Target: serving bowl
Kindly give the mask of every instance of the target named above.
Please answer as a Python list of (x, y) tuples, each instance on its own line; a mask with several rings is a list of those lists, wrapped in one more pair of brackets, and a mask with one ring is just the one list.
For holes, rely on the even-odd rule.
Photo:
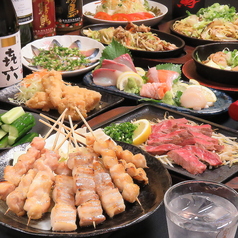
[(198, 74), (204, 77), (210, 81), (212, 81), (220, 83), (227, 85), (238, 85), (238, 71), (225, 70), (206, 65), (201, 62), (202, 61), (207, 59), (209, 55), (225, 49), (229, 49), (231, 51), (235, 50), (233, 49), (238, 49), (238, 43), (231, 43), (225, 42), (221, 43), (214, 43), (198, 46), (195, 49), (192, 54), (192, 57), (195, 63), (196, 70)]
[(52, 42), (57, 42), (57, 44), (59, 44), (64, 47), (70, 47), (73, 43), (77, 42), (78, 47), (80, 51), (84, 51), (84, 52), (92, 50), (92, 54), (89, 57), (91, 61), (91, 63), (80, 69), (69, 71), (62, 71), (62, 75), (66, 77), (69, 77), (85, 73), (91, 70), (99, 64), (99, 60), (101, 56), (101, 54), (104, 48), (105, 48), (104, 45), (97, 41), (86, 37), (73, 35), (66, 35), (62, 36), (57, 36), (47, 37), (40, 39), (34, 41), (28, 44), (24, 47), (23, 47), (21, 52), (22, 54), (22, 64), (27, 68), (33, 71), (39, 71), (43, 69), (38, 67), (32, 66), (31, 60), (34, 56), (35, 55), (34, 51), (38, 49), (49, 49), (49, 48), (52, 44)]
[[(185, 42), (180, 38), (171, 34), (164, 32), (151, 28), (152, 33), (157, 35), (160, 39), (175, 45), (177, 46), (177, 48), (172, 50), (156, 51), (149, 51), (141, 50), (129, 49), (131, 52), (133, 56), (147, 58), (162, 58), (175, 57), (181, 55), (182, 52), (183, 54), (184, 45), (185, 47)], [(86, 30), (98, 31), (102, 29), (105, 29), (111, 27), (117, 28), (118, 26), (119, 25), (114, 25), (102, 23), (100, 24), (94, 24), (86, 26), (82, 28), (81, 27), (80, 33), (83, 37), (87, 35), (83, 32)]]
[(231, 42), (237, 43), (238, 41), (238, 40), (223, 41), (217, 40), (199, 39), (201, 38), (192, 37), (182, 34), (176, 31), (173, 26), (176, 21), (184, 19), (184, 17), (180, 17), (176, 19), (175, 19), (171, 22), (169, 26), (170, 30), (171, 33), (184, 40), (186, 44), (194, 47), (201, 45), (214, 43)]
[[(102, 23), (112, 24), (117, 25), (125, 25), (128, 23), (125, 21), (113, 21), (98, 19), (94, 18), (92, 15), (88, 15), (87, 12), (91, 12), (89, 13), (94, 14), (96, 13), (96, 9), (99, 4), (101, 4), (101, 1), (95, 1), (84, 5), (83, 8), (83, 14), (86, 20), (93, 24)], [(153, 1), (148, 1), (150, 7), (156, 7), (160, 9), (162, 14), (153, 18), (149, 19), (133, 21), (132, 22), (138, 25), (144, 24), (145, 25), (149, 26), (153, 26), (159, 23), (164, 17), (167, 13), (168, 12), (168, 8), (164, 5), (160, 3)]]

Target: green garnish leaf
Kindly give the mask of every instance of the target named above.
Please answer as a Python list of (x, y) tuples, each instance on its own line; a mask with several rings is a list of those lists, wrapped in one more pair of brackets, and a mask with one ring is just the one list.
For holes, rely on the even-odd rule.
[(178, 72), (180, 75), (181, 73), (181, 65), (177, 64), (169, 63), (164, 63), (166, 64), (162, 64), (156, 65), (156, 69), (159, 70), (168, 70)]
[(113, 60), (118, 57), (122, 55), (127, 53), (132, 57), (131, 53), (129, 49), (125, 47), (121, 44), (113, 39), (111, 43), (107, 46), (105, 48), (102, 53), (102, 55), (100, 59), (100, 66), (104, 59), (109, 59)]

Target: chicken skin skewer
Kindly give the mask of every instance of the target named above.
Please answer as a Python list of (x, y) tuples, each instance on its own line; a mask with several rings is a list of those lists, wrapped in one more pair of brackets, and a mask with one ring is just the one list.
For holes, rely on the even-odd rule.
[(106, 169), (108, 169), (114, 183), (116, 187), (118, 187), (122, 195), (125, 200), (131, 203), (135, 202), (138, 198), (139, 193), (140, 191), (140, 187), (136, 184), (134, 182), (131, 176), (127, 173), (126, 172), (124, 166), (121, 164), (119, 164), (115, 151), (111, 149), (108, 149), (107, 142), (104, 142), (94, 141), (93, 146), (94, 151), (100, 154), (102, 158), (103, 163)]
[[(80, 226), (88, 226), (92, 225), (94, 226), (102, 222), (107, 218), (103, 215), (103, 211), (99, 197), (95, 190), (94, 173), (92, 166), (92, 162), (94, 158), (95, 154), (90, 152), (87, 148), (83, 148), (73, 155), (69, 155), (68, 167), (72, 168), (72, 173), (74, 181), (76, 196), (76, 203), (78, 215), (80, 220), (79, 223)], [(74, 165), (74, 167), (70, 166)]]
[(106, 212), (111, 218), (120, 213), (124, 211), (125, 211), (125, 206), (123, 198), (121, 194), (118, 189), (114, 185), (112, 181), (111, 177), (102, 166), (100, 162), (98, 161), (94, 161), (93, 164), (93, 168), (95, 172), (94, 179), (96, 186), (96, 190), (99, 195), (103, 208)]
[(55, 185), (53, 190), (52, 197), (55, 204), (51, 212), (51, 222), (52, 230), (55, 231), (73, 231), (77, 229), (76, 220), (76, 216), (77, 214), (75, 204), (75, 194), (73, 190), (73, 178), (72, 176), (62, 175), (56, 175), (55, 181)]

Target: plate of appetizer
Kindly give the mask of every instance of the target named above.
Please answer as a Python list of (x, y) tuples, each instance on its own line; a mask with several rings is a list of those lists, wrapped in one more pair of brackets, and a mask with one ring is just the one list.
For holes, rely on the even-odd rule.
[(121, 26), (117, 26), (109, 24), (98, 24), (90, 25), (86, 26), (81, 29), (81, 35), (83, 35), (99, 41), (104, 44), (107, 45), (111, 43), (113, 39), (119, 42), (130, 50), (133, 56), (156, 58), (175, 57), (182, 54), (185, 44), (183, 40), (178, 37), (149, 27), (144, 25), (136, 25), (130, 22), (125, 27)]
[[(73, 151), (69, 150), (69, 145), (64, 153), (60, 154), (61, 148), (53, 150), (55, 140), (59, 141), (57, 133), (49, 146), (47, 139), (36, 137), (30, 145), (22, 145), (14, 148), (0, 155), (0, 175), (5, 178), (5, 185), (9, 187), (8, 192), (1, 187), (0, 214), (0, 224), (9, 228), (26, 234), (55, 237), (63, 236), (78, 237), (89, 237), (107, 233), (128, 227), (145, 219), (156, 211), (162, 203), (164, 194), (171, 185), (171, 178), (167, 170), (161, 162), (137, 147), (124, 143), (119, 142), (115, 144), (112, 140), (96, 140), (93, 136), (88, 144), (91, 148), (73, 146)], [(138, 167), (144, 174), (135, 180), (124, 169), (129, 163), (123, 160), (123, 155), (128, 153), (132, 156), (130, 160), (136, 159)], [(23, 181), (25, 194), (21, 193), (21, 204), (16, 207), (12, 200), (19, 195), (17, 191), (23, 187)], [(115, 152), (114, 163), (109, 165), (107, 159), (101, 159), (100, 155), (108, 157), (103, 152), (109, 152), (111, 157)], [(16, 171), (13, 179), (11, 173), (24, 162), (26, 171)], [(29, 163), (23, 159), (31, 154), (34, 170), (30, 169)], [(21, 152), (21, 160), (15, 158), (15, 163), (11, 164), (16, 152)], [(43, 186), (38, 193), (32, 193), (41, 185)], [(86, 159), (82, 161), (77, 159), (85, 154)], [(36, 157), (44, 151), (44, 157), (36, 158)], [(137, 171), (134, 162), (130, 162), (131, 166)], [(78, 176), (71, 176), (78, 171)], [(48, 169), (41, 171), (42, 166)], [(48, 158), (52, 163), (46, 163)], [(126, 178), (127, 183), (121, 182)], [(87, 173), (87, 182), (84, 178)], [(118, 149), (116, 153), (114, 147)], [(68, 194), (67, 199), (64, 194)], [(62, 213), (64, 218), (62, 223)], [(118, 185), (117, 181), (121, 181)]]
[(112, 1), (106, 1), (102, 0), (100, 1), (96, 1), (88, 3), (83, 6), (83, 14), (86, 19), (92, 24), (103, 23), (110, 23), (116, 25), (126, 25), (128, 21), (137, 24), (143, 24), (151, 26), (158, 24), (168, 12), (168, 8), (164, 5), (160, 3), (154, 1), (130, 0), (123, 1), (123, 5), (120, 0)]
[(237, 31), (235, 30), (237, 26), (237, 13), (235, 7), (227, 5), (222, 5), (218, 3), (215, 3), (210, 6), (206, 8), (202, 8), (195, 14), (191, 14), (184, 18), (179, 18), (174, 20), (170, 26), (171, 32), (176, 35), (183, 39), (188, 45), (196, 46), (210, 43), (214, 42), (218, 42), (237, 41), (238, 39)]
[(66, 35), (64, 36), (57, 36), (47, 37), (33, 41), (22, 48), (22, 62), (24, 66), (33, 71), (39, 71), (43, 69), (50, 70), (55, 70), (61, 72), (64, 77), (68, 77), (77, 75), (85, 73), (91, 70), (99, 64), (99, 59), (104, 46), (99, 42), (89, 38), (81, 36)]
[(80, 110), (83, 116), (88, 119), (120, 103), (124, 100), (122, 97), (104, 92), (100, 90), (92, 90), (87, 87), (77, 84), (68, 83), (62, 80), (62, 76), (60, 72), (54, 71), (38, 71), (28, 75), (18, 84), (2, 89), (0, 95), (0, 101), (10, 103), (8, 104), (21, 106), (25, 109), (38, 113), (42, 113), (52, 118), (57, 119), (62, 112), (67, 108), (69, 108), (65, 118), (67, 121), (70, 115), (72, 121), (82, 123), (80, 116), (76, 113), (75, 108), (76, 107)]
[(236, 43), (222, 42), (224, 43), (213, 43), (196, 47), (192, 54), (192, 57), (196, 66), (197, 73), (204, 77), (216, 82), (228, 85), (238, 85), (238, 80), (237, 82), (238, 75), (238, 71), (237, 52), (238, 44)]
[(197, 73), (196, 67), (195, 63), (193, 59), (192, 59), (188, 61), (183, 65), (182, 70), (183, 75), (189, 80), (189, 79), (193, 79), (197, 80), (200, 84), (210, 88), (214, 88), (214, 89), (223, 91), (232, 92), (236, 92), (238, 91), (238, 87), (235, 85), (230, 85), (223, 83), (215, 82), (215, 81), (210, 79), (210, 78), (203, 77), (203, 76)]
[[(0, 109), (1, 118), (0, 125), (1, 123), (0, 130), (0, 150), (4, 150), (9, 149), (22, 144), (29, 142), (31, 142), (33, 138), (40, 135), (43, 136), (49, 131), (48, 127), (38, 121), (41, 118), (39, 114), (34, 113), (25, 111), (21, 106), (17, 106), (19, 107), (14, 107), (8, 110)], [(44, 119), (46, 123), (49, 121)]]
[(144, 70), (135, 66), (128, 50), (119, 43), (114, 41), (106, 47), (102, 54), (99, 67), (92, 72), (90, 72), (84, 76), (84, 83), (93, 88), (99, 88), (108, 92), (141, 102), (148, 102), (155, 103), (186, 113), (198, 116), (213, 116), (227, 111), (228, 107), (232, 103), (232, 99), (226, 94), (222, 92), (202, 86), (195, 80), (191, 80), (187, 82), (181, 80), (181, 65), (175, 64), (160, 64)]
[[(117, 131), (116, 127), (120, 126), (120, 133), (124, 132), (123, 134), (128, 142), (128, 137), (132, 138), (131, 143), (143, 149), (154, 156), (162, 162), (170, 172), (174, 173), (186, 179), (199, 179), (219, 182), (223, 182), (227, 180), (238, 172), (237, 154), (232, 152), (237, 150), (238, 143), (237, 140), (237, 131), (217, 124), (212, 122), (163, 107), (159, 105), (141, 104), (123, 114), (95, 126), (94, 129), (102, 128), (104, 132), (113, 138), (118, 134), (113, 132)], [(140, 125), (127, 133), (126, 129), (133, 124)]]

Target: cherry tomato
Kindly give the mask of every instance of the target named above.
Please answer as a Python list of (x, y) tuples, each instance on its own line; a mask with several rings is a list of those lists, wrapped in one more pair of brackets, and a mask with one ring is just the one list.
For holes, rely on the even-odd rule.
[(110, 15), (105, 12), (97, 12), (94, 16), (94, 18), (105, 20), (112, 20), (112, 19), (111, 15)]
[(112, 15), (112, 20), (115, 21), (132, 21), (133, 20), (130, 16), (130, 14), (118, 13)]

